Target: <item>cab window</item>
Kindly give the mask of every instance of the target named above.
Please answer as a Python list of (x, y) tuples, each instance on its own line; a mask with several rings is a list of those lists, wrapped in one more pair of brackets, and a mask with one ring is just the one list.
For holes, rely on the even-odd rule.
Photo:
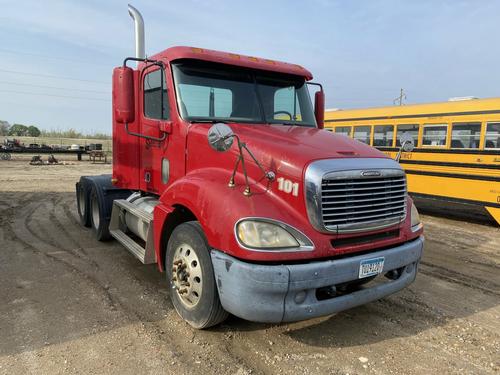
[(297, 92), (294, 86), (291, 86), (277, 89), (274, 96), (274, 106), (273, 119), (278, 120), (282, 120), (286, 121), (290, 120), (295, 121), (302, 121), (302, 118), (300, 108), (300, 103), (298, 99)]
[(453, 123), (452, 125), (451, 148), (462, 148), (475, 149), (479, 148), (480, 137), (481, 127), (481, 123), (477, 122), (473, 123)]
[(393, 143), (394, 125), (378, 125), (374, 127), (374, 135), (373, 146), (378, 147), (393, 147)]
[(169, 111), (166, 80), (163, 74), (163, 106), (161, 101), (162, 95), (161, 87), (162, 83), (161, 79), (162, 73), (160, 69), (144, 74), (143, 88), (144, 94), (144, 116), (153, 119), (169, 119)]
[(371, 131), (371, 127), (369, 126), (358, 126), (354, 127), (354, 139), (367, 144), (370, 144)]
[(347, 137), (351, 137), (352, 128), (349, 126), (338, 126), (340, 127), (335, 127), (334, 132), (340, 134), (347, 136)]
[(403, 133), (407, 133), (411, 135), (413, 138), (415, 147), (419, 146), (418, 138), (419, 126), (418, 124), (400, 124), (402, 125), (397, 125), (396, 136), (396, 146), (399, 147), (401, 146), (400, 141), (400, 137), (401, 137)]
[(500, 122), (492, 122), (494, 123), (489, 123), (487, 124), (485, 140), (485, 149), (500, 149)]
[(422, 144), (425, 146), (443, 147), (446, 146), (447, 138), (447, 124), (425, 124), (423, 130)]
[(232, 91), (228, 89), (190, 84), (179, 84), (179, 93), (182, 100), (181, 102), (183, 107), (182, 109), (183, 113), (189, 111), (189, 116), (196, 117), (218, 117), (225, 118), (230, 117), (233, 110), (233, 96)]

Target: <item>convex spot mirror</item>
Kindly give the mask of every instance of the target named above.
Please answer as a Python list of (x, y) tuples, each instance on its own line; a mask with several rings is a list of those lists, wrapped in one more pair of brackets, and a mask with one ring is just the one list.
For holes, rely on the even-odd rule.
[(216, 123), (208, 130), (208, 142), (212, 149), (219, 152), (224, 152), (230, 149), (234, 141), (234, 134), (231, 128), (227, 125), (223, 123)]
[(412, 135), (408, 133), (403, 133), (400, 138), (400, 142), (402, 150), (405, 152), (409, 152), (413, 151), (414, 147), (414, 140)]

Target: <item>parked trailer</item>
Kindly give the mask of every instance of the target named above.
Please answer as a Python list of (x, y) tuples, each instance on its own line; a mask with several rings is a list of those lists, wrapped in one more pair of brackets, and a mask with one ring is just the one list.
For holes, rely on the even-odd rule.
[[(165, 272), (173, 305), (182, 318), (197, 329), (219, 324), (230, 313), (248, 320), (260, 322), (290, 322), (334, 313), (384, 297), (409, 285), (415, 278), (423, 247), (422, 227), (416, 210), (406, 191), (406, 176), (398, 163), (371, 147), (323, 130), (324, 96), (321, 86), (317, 84), (313, 109), (308, 89), (312, 74), (299, 65), (193, 47), (173, 47), (145, 59), (143, 20), (139, 12), (130, 5), (129, 12), (136, 24), (136, 56), (125, 60), (113, 73), (113, 175), (81, 177), (75, 188), (81, 224), (91, 228), (98, 240), (116, 239), (143, 263), (156, 263), (160, 271)], [(137, 68), (128, 67), (129, 62), (138, 62)]]

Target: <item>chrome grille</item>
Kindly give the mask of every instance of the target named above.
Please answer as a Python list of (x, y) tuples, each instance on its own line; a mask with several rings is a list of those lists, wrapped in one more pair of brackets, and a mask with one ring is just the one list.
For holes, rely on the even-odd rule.
[(322, 178), (321, 189), (321, 212), (323, 225), (328, 231), (347, 232), (374, 229), (398, 223), (406, 217), (406, 179), (403, 171), (393, 170), (379, 171), (380, 176), (374, 177), (364, 177), (361, 170), (337, 173), (330, 173)]

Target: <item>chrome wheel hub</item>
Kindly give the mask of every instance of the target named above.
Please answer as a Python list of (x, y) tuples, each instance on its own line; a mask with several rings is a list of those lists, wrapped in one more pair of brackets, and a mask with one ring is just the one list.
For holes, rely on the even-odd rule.
[(185, 306), (190, 308), (196, 306), (201, 296), (203, 283), (202, 282), (202, 275), (200, 263), (196, 252), (188, 244), (182, 244), (175, 250), (173, 259), (172, 272), (172, 283), (174, 288), (179, 296), (181, 301)]

